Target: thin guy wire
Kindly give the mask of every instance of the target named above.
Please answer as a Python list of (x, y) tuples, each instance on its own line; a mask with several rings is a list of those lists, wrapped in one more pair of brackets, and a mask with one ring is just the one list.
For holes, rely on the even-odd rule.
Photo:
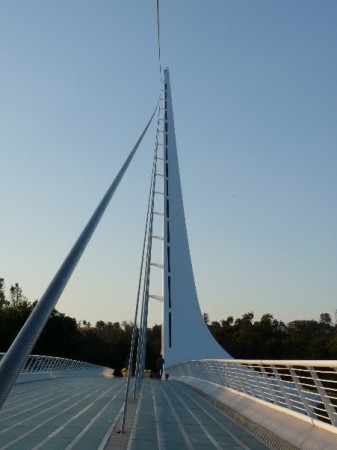
[[(153, 187), (153, 180), (155, 176), (156, 166), (156, 155), (158, 146), (156, 143), (154, 153), (155, 153), (154, 158), (152, 171), (151, 178), (151, 182), (148, 200), (148, 204), (146, 221), (143, 244), (141, 264), (140, 271), (135, 312), (130, 351), (129, 357), (128, 372), (125, 394), (124, 407), (123, 412), (121, 432), (124, 433), (125, 423), (127, 408), (129, 389), (130, 381), (132, 373), (133, 358), (135, 346), (136, 335), (137, 327), (137, 323), (139, 304), (141, 285), (144, 263), (145, 249), (147, 238), (147, 234), (148, 224), (150, 213), (151, 198)], [(135, 394), (136, 386), (134, 386), (134, 396)]]

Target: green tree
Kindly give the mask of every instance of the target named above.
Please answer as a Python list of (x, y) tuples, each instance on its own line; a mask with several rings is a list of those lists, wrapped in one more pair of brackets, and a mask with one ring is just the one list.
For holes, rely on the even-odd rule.
[(23, 295), (23, 291), (21, 287), (20, 287), (18, 283), (15, 283), (14, 287), (13, 284), (10, 289), (10, 304), (15, 308), (17, 308), (23, 305), (28, 303), (28, 299)]
[(1, 311), (4, 307), (8, 306), (9, 302), (6, 300), (5, 291), (5, 280), (2, 278), (0, 278), (0, 309)]
[(254, 313), (250, 311), (249, 313), (243, 314), (241, 318), (236, 319), (234, 323), (233, 342), (233, 356), (237, 358), (255, 358), (259, 347), (259, 337), (254, 328), (253, 323)]
[(254, 327), (259, 336), (259, 348), (257, 351), (256, 357), (263, 359), (279, 359), (283, 357), (285, 349), (285, 340), (287, 335), (286, 330), (285, 324), (274, 319), (273, 314), (267, 313), (262, 316), (259, 322), (254, 322)]
[(206, 324), (209, 325), (210, 321), (210, 319), (208, 313), (203, 313), (203, 318)]
[(331, 316), (329, 313), (321, 313), (320, 316), (320, 323), (323, 324), (332, 325), (332, 321)]

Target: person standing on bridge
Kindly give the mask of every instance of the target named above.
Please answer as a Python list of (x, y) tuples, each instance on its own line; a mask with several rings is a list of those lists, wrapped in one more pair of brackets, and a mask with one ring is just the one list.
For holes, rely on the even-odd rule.
[(162, 355), (159, 355), (157, 359), (156, 360), (157, 377), (161, 379), (163, 374), (163, 368), (165, 361)]

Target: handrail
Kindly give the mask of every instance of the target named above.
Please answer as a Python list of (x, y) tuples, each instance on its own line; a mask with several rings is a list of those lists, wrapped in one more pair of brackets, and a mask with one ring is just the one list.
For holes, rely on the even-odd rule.
[[(59, 357), (40, 355), (30, 355), (21, 372), (21, 375), (26, 374), (51, 373), (93, 373), (91, 374), (110, 373), (111, 376), (114, 370), (103, 366), (93, 364), (86, 362)], [(0, 352), (0, 362), (6, 353)]]
[(185, 380), (192, 378), (216, 384), (243, 394), (253, 399), (275, 405), (285, 412), (299, 413), (318, 423), (330, 425), (337, 428), (337, 361), (309, 360), (305, 361), (300, 360), (199, 360), (197, 361), (188, 361), (166, 368), (170, 378)]
[[(337, 368), (337, 360), (269, 360), (247, 359), (234, 359), (232, 362), (236, 364), (253, 364), (260, 363), (270, 365), (280, 365), (278, 364), (292, 366), (294, 365), (297, 366), (303, 366), (326, 367), (328, 366), (333, 368)], [(216, 360), (219, 361), (223, 361), (227, 362), (227, 360)]]

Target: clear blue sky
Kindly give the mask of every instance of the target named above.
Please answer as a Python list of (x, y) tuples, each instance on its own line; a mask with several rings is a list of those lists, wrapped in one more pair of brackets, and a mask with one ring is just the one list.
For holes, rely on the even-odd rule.
[[(337, 102), (337, 2), (333, 0), (231, 0), (161, 0), (162, 63), (170, 68), (181, 175), (192, 259), (201, 309), (215, 321), (253, 311), (256, 318), (267, 312), (286, 322), (296, 319), (318, 319), (321, 312), (328, 312), (334, 317), (337, 306), (337, 177)], [(121, 0), (3, 0), (0, 5), (0, 154), (1, 230), (0, 277), (5, 278), (7, 290), (18, 281), (29, 300), (35, 300), (41, 296), (138, 137), (154, 108), (160, 91), (157, 56), (155, 1)], [(92, 322), (132, 320), (136, 294), (155, 133), (152, 126), (57, 306), (58, 310), (78, 319)], [(150, 323), (160, 322), (159, 304), (153, 304)]]

